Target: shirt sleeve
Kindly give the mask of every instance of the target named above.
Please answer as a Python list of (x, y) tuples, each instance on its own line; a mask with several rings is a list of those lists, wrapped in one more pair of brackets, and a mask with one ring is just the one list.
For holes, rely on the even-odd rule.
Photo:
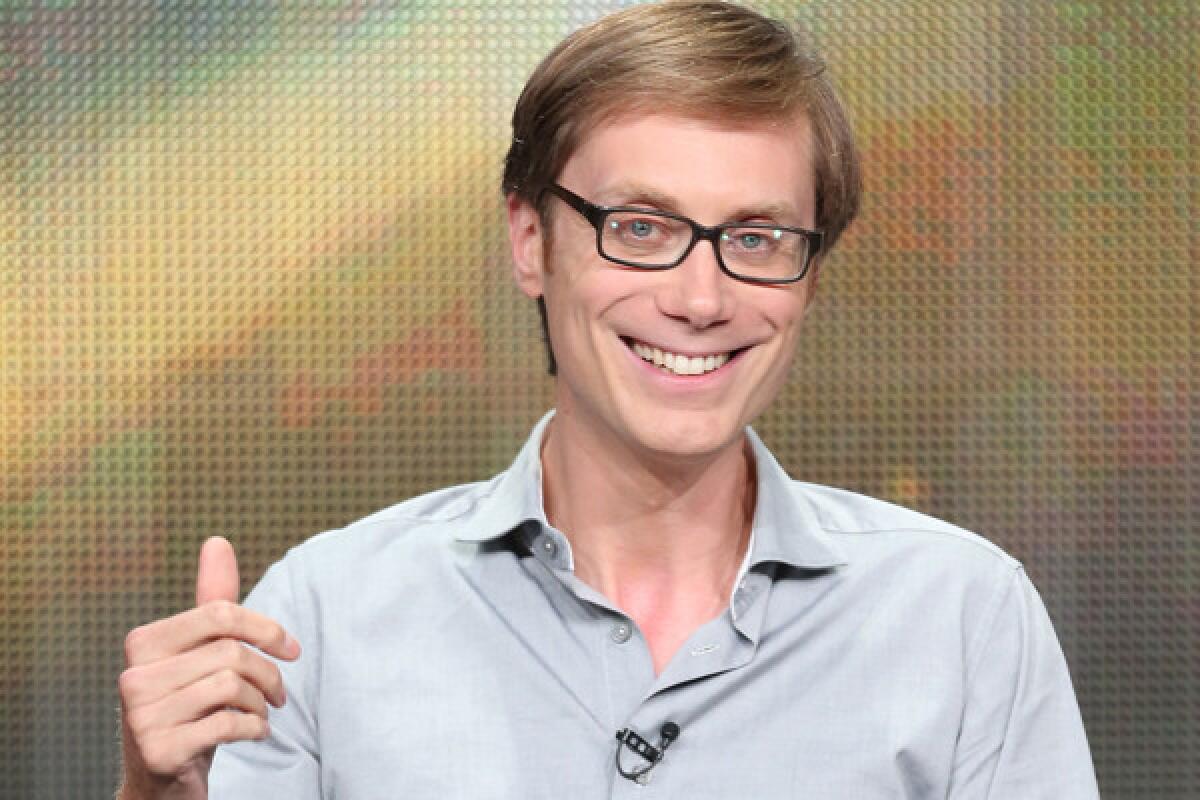
[(320, 649), (319, 634), (311, 609), (302, 607), (304, 594), (297, 595), (292, 584), (292, 575), (285, 559), (270, 568), (244, 602), (246, 606), (278, 621), (301, 643), (302, 653), (295, 662), (276, 661), (282, 672), (287, 700), (280, 710), (269, 706), (270, 736), (262, 741), (242, 741), (218, 747), (209, 776), (209, 797), (213, 800), (261, 800), (265, 798), (287, 798), (291, 800), (317, 800), (321, 797), (319, 759), (315, 722), (316, 682)]
[(1099, 800), (1094, 769), (1081, 717), (1064, 656), (1042, 600), (1023, 570), (1017, 567), (1000, 593), (990, 629), (968, 666), (965, 707), (957, 744), (949, 800)]

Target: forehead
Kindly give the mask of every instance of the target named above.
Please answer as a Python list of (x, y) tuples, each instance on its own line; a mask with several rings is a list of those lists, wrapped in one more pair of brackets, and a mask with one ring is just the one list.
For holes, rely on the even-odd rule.
[(647, 113), (610, 118), (588, 129), (562, 170), (559, 182), (596, 203), (611, 204), (629, 201), (638, 190), (672, 199), (681, 213), (721, 216), (727, 209), (758, 206), (787, 207), (800, 218), (794, 222), (812, 224), (814, 175), (811, 130), (807, 118), (800, 114), (783, 119), (733, 125), (717, 121), (672, 115)]

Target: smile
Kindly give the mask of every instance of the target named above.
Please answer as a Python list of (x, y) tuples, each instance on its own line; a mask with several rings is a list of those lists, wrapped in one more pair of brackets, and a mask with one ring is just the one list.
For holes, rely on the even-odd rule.
[(715, 371), (728, 362), (732, 356), (729, 352), (696, 356), (691, 356), (666, 352), (656, 347), (636, 341), (629, 341), (629, 347), (642, 359), (676, 375), (683, 376), (700, 375)]

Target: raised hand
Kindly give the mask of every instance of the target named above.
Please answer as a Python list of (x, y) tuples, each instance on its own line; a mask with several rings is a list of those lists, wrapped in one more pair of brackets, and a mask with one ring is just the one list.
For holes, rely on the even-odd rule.
[(239, 740), (264, 738), (268, 735), (267, 703), (279, 707), (286, 701), (281, 675), (276, 664), (244, 645), (249, 644), (277, 658), (294, 661), (300, 654), (300, 646), (276, 621), (239, 606), (239, 580), (235, 552), (227, 540), (213, 536), (201, 548), (197, 573), (195, 608), (132, 630), (125, 639), (126, 667), (118, 681), (122, 707), (123, 784), (118, 796), (121, 800), (146, 800), (164, 798), (206, 798), (208, 773), (217, 744)]

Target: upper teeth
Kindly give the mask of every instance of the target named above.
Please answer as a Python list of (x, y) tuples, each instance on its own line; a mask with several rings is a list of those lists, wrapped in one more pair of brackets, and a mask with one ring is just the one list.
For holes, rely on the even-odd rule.
[(635, 353), (643, 359), (678, 375), (698, 375), (710, 372), (724, 365), (730, 358), (729, 353), (714, 354), (703, 356), (689, 356), (665, 352), (656, 347), (634, 341), (632, 346)]

